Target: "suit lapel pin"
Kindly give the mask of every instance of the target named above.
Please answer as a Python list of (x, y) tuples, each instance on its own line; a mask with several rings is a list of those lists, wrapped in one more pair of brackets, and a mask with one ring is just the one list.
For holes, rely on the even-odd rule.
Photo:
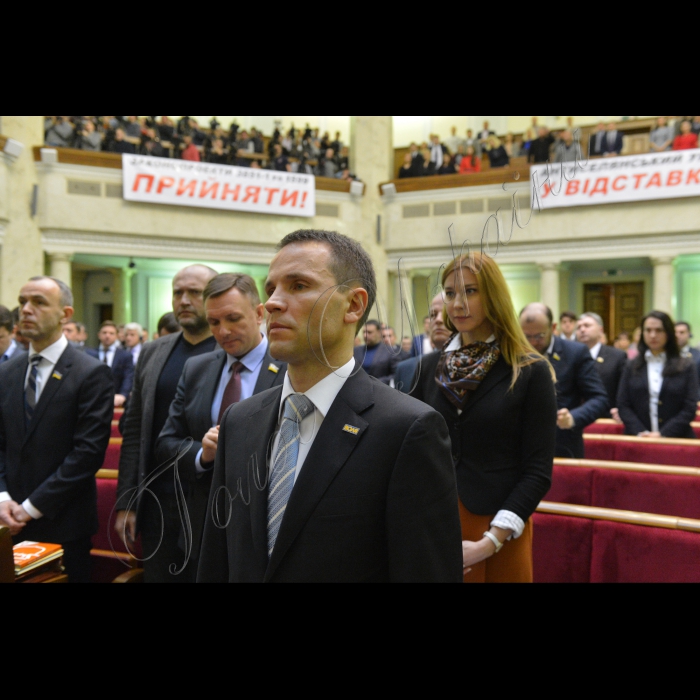
[(553, 359), (557, 361), (560, 361), (560, 357), (556, 352), (554, 353), (553, 354)]
[(268, 370), (276, 374), (279, 372), (279, 367), (272, 363), (270, 363), (268, 367)]
[(57, 380), (61, 380), (62, 378), (62, 374), (58, 372), (54, 372), (52, 375), (52, 378), (54, 378)]
[(599, 356), (598, 358), (597, 356), (597, 362), (602, 363), (604, 362), (604, 358), (603, 358)]
[(342, 430), (353, 435), (357, 436), (359, 432), (359, 428), (348, 424), (345, 424)]

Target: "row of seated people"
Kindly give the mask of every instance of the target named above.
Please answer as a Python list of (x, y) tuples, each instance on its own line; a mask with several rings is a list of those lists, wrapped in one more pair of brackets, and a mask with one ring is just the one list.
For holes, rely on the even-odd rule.
[(342, 142), (340, 131), (332, 139), (328, 132), (319, 135), (319, 128), (313, 129), (307, 124), (304, 130), (291, 128), (284, 134), (277, 127), (271, 137), (264, 137), (256, 128), (243, 129), (234, 121), (226, 132), (214, 117), (208, 129), (201, 128), (196, 119), (184, 116), (175, 125), (167, 116), (155, 117), (127, 117), (58, 116), (45, 118), (45, 142), (50, 146), (116, 153), (128, 153), (156, 157), (175, 157), (190, 161), (297, 172), (325, 177), (349, 180), (357, 179), (350, 172), (348, 147)]
[[(616, 122), (599, 123), (586, 144), (577, 144), (572, 116), (567, 119), (567, 128), (554, 132), (537, 123), (537, 117), (533, 117), (531, 127), (519, 138), (508, 132), (501, 140), (490, 128), (488, 121), (484, 122), (483, 128), (476, 136), (469, 128), (464, 138), (458, 136), (456, 127), (452, 127), (450, 137), (442, 141), (437, 134), (431, 135), (429, 143), (425, 142), (418, 146), (415, 142), (410, 144), (410, 151), (404, 155), (404, 161), (399, 171), (399, 178), (477, 173), (482, 171), (482, 158), (487, 157), (490, 168), (508, 167), (512, 158), (525, 157), (528, 163), (536, 164), (550, 162), (572, 162), (587, 155), (593, 157), (612, 157), (621, 155), (624, 145), (624, 135)], [(651, 152), (692, 149), (697, 148), (700, 131), (700, 116), (690, 117), (659, 117), (649, 136)]]

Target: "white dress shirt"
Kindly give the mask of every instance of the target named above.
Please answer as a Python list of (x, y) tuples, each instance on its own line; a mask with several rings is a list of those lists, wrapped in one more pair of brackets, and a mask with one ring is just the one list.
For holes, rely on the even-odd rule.
[(599, 342), (591, 348), (590, 349), (589, 351), (593, 360), (597, 360), (601, 348), (603, 344)]
[[(523, 533), (525, 525), (524, 521), (516, 514), (507, 510), (499, 510), (490, 524), (490, 527), (498, 527), (505, 530), (512, 530), (513, 534), (506, 539), (516, 538), (516, 539)], [(461, 334), (457, 334), (443, 352), (453, 352), (460, 349), (462, 345)], [(491, 335), (485, 342), (490, 344), (496, 340), (495, 335)], [(462, 410), (458, 409), (458, 415), (462, 415)], [(549, 349), (553, 346), (553, 339)]]
[(128, 351), (131, 353), (133, 363), (135, 368), (138, 361), (142, 347), (142, 343), (139, 343)]
[(18, 350), (18, 346), (17, 342), (13, 339), (5, 352), (0, 358), (0, 364), (5, 361), (9, 360), (14, 354)]
[[(37, 367), (36, 388), (36, 404), (38, 404), (42, 392), (53, 372), (55, 366), (69, 343), (62, 333), (60, 337), (56, 342), (39, 353), (38, 354), (30, 344), (29, 353), (29, 361), (35, 355), (40, 354), (42, 358)], [(32, 505), (28, 498), (21, 504), (24, 509), (32, 518), (38, 519), (44, 515)], [(12, 500), (11, 496), (7, 491), (0, 493), (0, 502)], [(25, 380), (25, 390), (31, 370), (31, 364), (28, 364)]]
[[(227, 355), (211, 408), (211, 417), (212, 427), (217, 425), (221, 405), (226, 387), (231, 378), (231, 368), (234, 363), (239, 362), (244, 366), (240, 373), (241, 383), (241, 401), (251, 397), (254, 393), (255, 388), (268, 347), (267, 338), (261, 333), (261, 341), (256, 347), (241, 358), (237, 358), (231, 355)], [(212, 463), (206, 468), (202, 466), (201, 458), (204, 448), (200, 448), (195, 460), (195, 469), (200, 474), (214, 467)]]
[(118, 340), (109, 347), (105, 349), (101, 343), (98, 350), (98, 355), (100, 362), (104, 362), (105, 352), (107, 356), (107, 360), (106, 364), (111, 368), (113, 364), (115, 353), (118, 346)]
[(429, 334), (424, 334), (422, 344), (422, 351), (423, 355), (431, 354), (434, 350)]
[[(295, 483), (309, 453), (325, 417), (346, 381), (352, 374), (355, 367), (355, 361), (353, 357), (349, 362), (330, 374), (308, 390), (302, 393), (314, 404), (314, 410), (304, 417), (300, 424), (300, 439), (298, 456), (294, 478)], [(278, 449), (280, 437), (279, 432), (283, 415), (285, 402), (288, 396), (299, 392), (294, 392), (288, 372), (284, 379), (278, 416), (277, 432), (273, 445), (271, 464), (274, 464)]]
[(663, 382), (663, 378), (662, 374), (666, 363), (666, 353), (662, 352), (656, 356), (648, 349), (645, 353), (645, 358), (647, 365), (647, 373), (649, 389), (649, 408), (651, 427), (651, 432), (660, 432), (658, 418), (658, 406), (660, 393)]

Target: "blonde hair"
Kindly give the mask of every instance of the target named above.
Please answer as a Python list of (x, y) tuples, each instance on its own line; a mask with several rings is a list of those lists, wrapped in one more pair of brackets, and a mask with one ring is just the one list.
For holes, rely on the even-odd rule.
[[(485, 316), (490, 323), (504, 359), (512, 367), (513, 373), (510, 389), (513, 388), (523, 368), (538, 362), (547, 362), (553, 381), (556, 381), (554, 370), (545, 358), (533, 350), (520, 326), (505, 278), (499, 267), (489, 256), (474, 251), (454, 259), (445, 268), (441, 281), (444, 288), (446, 279), (458, 270), (469, 269), (477, 278)], [(446, 304), (443, 308), (443, 319), (446, 327), (453, 333), (457, 332), (447, 313)]]

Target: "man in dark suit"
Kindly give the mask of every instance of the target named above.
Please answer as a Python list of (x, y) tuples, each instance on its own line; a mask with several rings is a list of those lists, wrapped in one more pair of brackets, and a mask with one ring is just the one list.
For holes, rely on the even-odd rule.
[[(442, 292), (435, 296), (431, 303), (428, 329), (431, 346), (435, 351), (440, 351), (448, 341), (451, 334), (445, 326), (443, 319), (444, 298)], [(399, 363), (396, 369), (394, 377), (394, 387), (404, 393), (412, 393), (415, 383), (416, 371), (424, 355), (422, 354), (415, 357), (411, 357)]]
[(189, 484), (187, 504), (192, 536), (192, 548), (189, 569), (194, 575), (204, 525), (214, 463), (218, 441), (220, 417), (229, 406), (282, 383), (287, 365), (273, 360), (269, 353), (267, 339), (260, 331), (264, 310), (254, 280), (247, 275), (226, 273), (213, 278), (204, 290), (205, 310), (208, 322), (219, 347), (216, 351), (193, 358), (186, 363), (167, 421), (157, 442), (156, 455), (158, 463), (166, 462), (177, 454), (183, 441), (192, 436), (194, 442), (178, 462), (179, 475)]
[(230, 407), (222, 419), (197, 581), (310, 581), (462, 581), (461, 539), (455, 478), (446, 423), (434, 410), (368, 376), (352, 357), (354, 338), (374, 302), (376, 284), (371, 260), (358, 243), (337, 233), (307, 230), (289, 234), (280, 244), (266, 280), (269, 343), (272, 356), (289, 364), (283, 384)]
[[(193, 265), (180, 270), (173, 279), (173, 313), (182, 330), (162, 337), (143, 346), (135, 374), (133, 390), (125, 416), (117, 492), (117, 514), (114, 528), (127, 547), (134, 548), (137, 532), (141, 532), (141, 541), (144, 554), (144, 577), (146, 582), (179, 582), (187, 579), (171, 573), (170, 564), (182, 562), (182, 550), (178, 543), (182, 529), (173, 476), (170, 469), (154, 480), (147, 479), (159, 466), (154, 456), (157, 439), (168, 418), (170, 405), (175, 396), (182, 371), (188, 359), (211, 352), (217, 347), (204, 313), (203, 293), (208, 281), (219, 273), (204, 265)], [(146, 481), (157, 499), (142, 491)]]
[(392, 327), (386, 326), (381, 331), (383, 341), (388, 347), (392, 349), (393, 353), (397, 355), (399, 363), (400, 362), (407, 359), (411, 356), (409, 352), (405, 352), (397, 342), (395, 331)]
[(619, 384), (623, 371), (628, 359), (626, 353), (613, 347), (603, 344), (604, 326), (602, 318), (598, 314), (591, 312), (586, 312), (580, 316), (577, 322), (577, 340), (588, 348), (606, 390), (610, 407), (609, 416), (621, 423), (616, 406)]
[[(690, 346), (690, 341), (693, 337), (690, 324), (685, 321), (677, 321), (675, 324), (675, 333), (681, 356), (691, 358), (695, 364), (697, 368), (699, 380), (700, 380), (700, 350)], [(697, 400), (700, 401), (700, 393)]]
[(13, 335), (14, 325), (14, 320), (12, 316), (12, 312), (4, 306), (0, 306), (0, 365), (7, 361), (19, 350), (19, 346), (14, 339)]
[(604, 141), (606, 135), (605, 124), (601, 121), (597, 126), (595, 132), (591, 133), (589, 140), (589, 157), (598, 157), (603, 155)]
[(382, 341), (382, 333), (379, 322), (375, 320), (370, 320), (366, 322), (364, 333), (365, 344), (354, 348), (354, 360), (361, 365), (368, 374), (388, 385), (393, 380), (395, 369), (399, 361), (399, 354)]
[(20, 327), (24, 336), (30, 339), (30, 352), (20, 352), (0, 367), (0, 523), (9, 527), (15, 541), (28, 540), (58, 543), (64, 548), (64, 566), (71, 582), (89, 582), (91, 538), (98, 528), (95, 474), (102, 465), (109, 440), (113, 406), (113, 382), (109, 368), (71, 346), (61, 330), (73, 314), (71, 290), (62, 282), (48, 277), (34, 277), (20, 291)]
[(535, 350), (546, 356), (554, 368), (557, 378), (556, 388), (558, 409), (557, 424), (556, 456), (560, 457), (580, 459), (584, 458), (583, 428), (608, 414), (608, 397), (589, 351), (583, 344), (562, 339), (553, 335), (554, 327), (552, 311), (545, 304), (533, 303), (524, 308), (520, 316), (520, 324), (528, 340)]
[(134, 366), (130, 353), (117, 347), (117, 325), (112, 321), (105, 321), (101, 325), (98, 335), (100, 342), (98, 349), (88, 348), (85, 352), (89, 355), (96, 358), (111, 368), (114, 384), (114, 407), (118, 408), (124, 405), (132, 389), (134, 372)]
[(612, 122), (607, 125), (607, 129), (604, 136), (603, 141), (602, 156), (611, 157), (619, 156), (623, 148), (623, 136), (622, 132), (617, 131), (615, 122)]
[(423, 320), (424, 330), (422, 334), (413, 337), (411, 353), (411, 357), (417, 357), (428, 354), (434, 350), (430, 342), (430, 316), (426, 316)]

